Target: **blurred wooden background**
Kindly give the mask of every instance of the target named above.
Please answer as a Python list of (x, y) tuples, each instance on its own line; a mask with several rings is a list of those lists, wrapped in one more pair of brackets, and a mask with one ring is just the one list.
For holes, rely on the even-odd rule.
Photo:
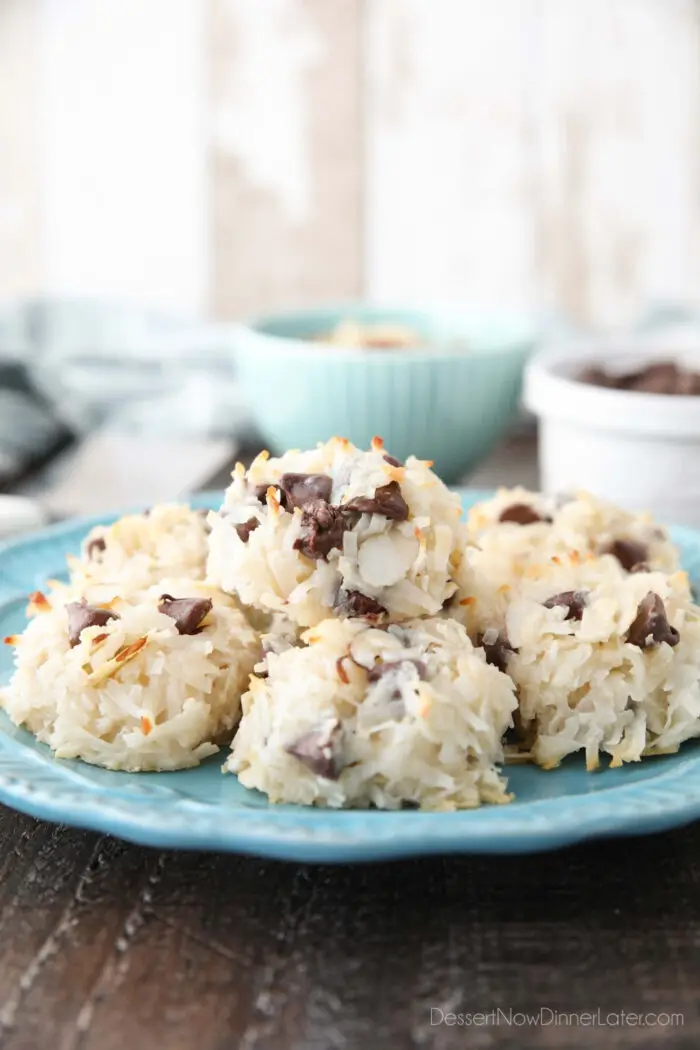
[(135, 299), (177, 309), (235, 317), (265, 309), (364, 295), (389, 300), (450, 301), (567, 312), (574, 320), (625, 323), (652, 300), (700, 299), (700, 4), (693, 0), (281, 0), (2, 0), (0, 7), (0, 298), (31, 294), (93, 294)]

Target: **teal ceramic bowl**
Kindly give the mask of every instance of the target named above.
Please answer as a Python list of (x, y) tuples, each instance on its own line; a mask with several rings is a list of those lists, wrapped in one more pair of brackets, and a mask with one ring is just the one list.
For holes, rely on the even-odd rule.
[[(237, 330), (237, 364), (253, 419), (272, 454), (292, 448), (307, 448), (334, 435), (344, 436), (360, 447), (367, 447), (373, 435), (381, 435), (392, 454), (402, 459), (411, 454), (434, 461), (437, 472), (448, 482), (459, 480), (483, 458), (516, 416), (524, 367), (537, 339), (533, 323), (523, 318), (349, 305), (268, 316)], [(390, 323), (409, 328), (420, 337), (421, 347), (409, 349), (367, 350), (330, 346), (317, 339), (345, 319), (366, 323)]]

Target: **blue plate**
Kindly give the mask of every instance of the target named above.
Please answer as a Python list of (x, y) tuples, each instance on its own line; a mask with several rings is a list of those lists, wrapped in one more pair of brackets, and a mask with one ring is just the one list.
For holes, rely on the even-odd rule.
[[(597, 836), (654, 832), (687, 823), (700, 815), (700, 742), (686, 745), (678, 755), (649, 759), (642, 764), (589, 774), (577, 758), (550, 772), (523, 766), (509, 767), (509, 783), (517, 798), (512, 804), (451, 813), (336, 811), (288, 806), (270, 806), (261, 794), (243, 788), (232, 775), (222, 776), (218, 755), (195, 770), (160, 774), (113, 773), (76, 761), (58, 761), (28, 733), (13, 726), (3, 713), (0, 717), (0, 801), (39, 818), (95, 829), (154, 847), (238, 851), (301, 861), (341, 862), (448, 853), (513, 853), (549, 849)], [(23, 630), (26, 595), (63, 571), (63, 557), (77, 548), (96, 519), (68, 522), (4, 546), (0, 551), (0, 637)], [(672, 534), (682, 550), (686, 567), (696, 581), (700, 580), (700, 532), (676, 528)], [(8, 681), (12, 666), (12, 651), (4, 646), (0, 654), (0, 683)], [(199, 506), (218, 506), (220, 495), (207, 493), (194, 501)], [(462, 494), (466, 506), (485, 494), (471, 491)]]

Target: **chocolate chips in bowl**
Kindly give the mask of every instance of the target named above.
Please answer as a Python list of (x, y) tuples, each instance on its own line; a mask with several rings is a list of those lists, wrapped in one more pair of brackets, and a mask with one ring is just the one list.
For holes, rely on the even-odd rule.
[(700, 396), (700, 371), (693, 370), (671, 360), (653, 362), (633, 371), (621, 372), (609, 371), (605, 365), (592, 365), (583, 369), (577, 376), (579, 381), (587, 384), (614, 390), (681, 396)]

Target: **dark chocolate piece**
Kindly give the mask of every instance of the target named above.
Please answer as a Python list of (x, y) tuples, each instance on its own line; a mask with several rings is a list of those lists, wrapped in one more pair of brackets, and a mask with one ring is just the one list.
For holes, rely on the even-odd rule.
[(235, 525), (235, 529), (239, 537), (243, 543), (247, 543), (252, 532), (259, 527), (260, 523), (258, 519), (254, 517), (250, 517), (246, 522)]
[(392, 466), (397, 467), (402, 467), (403, 465), (401, 461), (394, 457), (388, 454), (384, 454), (383, 459)]
[(650, 591), (638, 605), (637, 614), (628, 631), (626, 639), (629, 643), (643, 650), (654, 648), (665, 642), (672, 647), (678, 644), (680, 637), (679, 633), (668, 621), (663, 601), (659, 595)]
[(95, 560), (97, 554), (104, 552), (106, 548), (106, 542), (103, 537), (99, 536), (92, 539), (87, 543), (85, 551), (86, 555), (89, 560)]
[(535, 511), (532, 507), (526, 504), (516, 503), (505, 508), (501, 513), (499, 517), (499, 522), (506, 522), (515, 523), (522, 526), (541, 522), (551, 522), (551, 518), (542, 516)]
[(581, 621), (588, 599), (589, 591), (570, 591), (560, 593), (553, 596), (546, 600), (543, 604), (546, 608), (550, 608), (562, 607), (568, 609), (564, 620), (572, 620)]
[(270, 487), (275, 485), (271, 482), (259, 485), (253, 486), (251, 490), (258, 502), (265, 506), (266, 503), (266, 497), (269, 486)]
[(310, 730), (285, 747), (286, 752), (294, 757), (316, 775), (332, 780), (337, 780), (342, 767), (339, 754), (342, 735), (341, 724), (336, 720), (331, 720), (325, 724)]
[(69, 603), (65, 606), (68, 622), (69, 639), (71, 647), (77, 646), (80, 642), (81, 631), (89, 627), (96, 626), (103, 627), (112, 620), (120, 618), (118, 614), (107, 609), (90, 605), (84, 600)]
[(627, 539), (619, 539), (610, 543), (607, 547), (603, 549), (602, 553), (612, 554), (626, 571), (631, 572), (635, 571), (636, 567), (645, 562), (648, 555), (648, 549), (646, 545), (638, 541)]
[(350, 527), (349, 519), (351, 515), (345, 515), (342, 510), (329, 504), (324, 499), (316, 499), (306, 504), (302, 514), (302, 525), (310, 529), (309, 533), (298, 538), (293, 544), (294, 548), (310, 559), (326, 559), (333, 548), (342, 549), (344, 532)]
[(213, 606), (212, 600), (207, 598), (176, 598), (165, 593), (159, 598), (158, 610), (171, 618), (175, 621), (177, 630), (180, 635), (194, 635), (198, 630), (202, 621), (211, 610)]
[(380, 514), (392, 520), (405, 521), (409, 515), (409, 509), (404, 499), (398, 482), (393, 481), (376, 489), (374, 497), (355, 497), (342, 506), (343, 511), (354, 511), (359, 513)]
[(338, 614), (349, 618), (358, 617), (376, 618), (385, 615), (388, 610), (374, 599), (357, 591), (339, 592), (335, 607)]
[(297, 507), (304, 509), (311, 501), (320, 500), (329, 501), (332, 490), (332, 480), (329, 476), (322, 474), (312, 474), (284, 473), (277, 484), (282, 494), (280, 502), (286, 510), (291, 511)]
[(507, 636), (504, 632), (499, 632), (496, 638), (492, 641), (485, 641), (483, 634), (479, 635), (476, 642), (479, 646), (483, 647), (487, 663), (506, 673), (509, 656), (517, 651), (511, 644)]
[(700, 373), (685, 368), (673, 361), (666, 360), (651, 363), (640, 369), (622, 374), (609, 372), (602, 366), (591, 366), (584, 369), (578, 376), (580, 382), (616, 390), (682, 396), (700, 396)]

